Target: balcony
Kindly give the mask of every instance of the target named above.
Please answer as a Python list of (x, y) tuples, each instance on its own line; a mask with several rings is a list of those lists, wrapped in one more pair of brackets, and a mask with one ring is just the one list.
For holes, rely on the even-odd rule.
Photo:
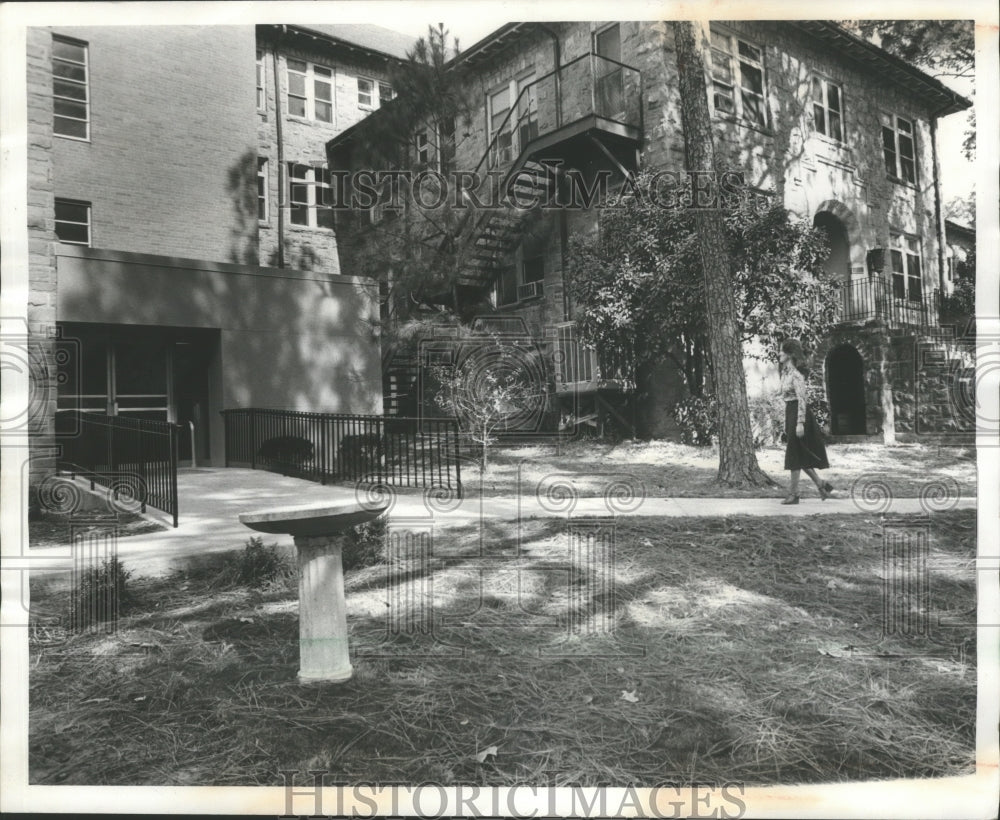
[(642, 133), (641, 74), (638, 70), (606, 57), (589, 52), (522, 88), (507, 116), (492, 133), (486, 156), (489, 169), (507, 169), (528, 151), (535, 156), (540, 151), (588, 132), (598, 131), (613, 138), (638, 141)]
[(935, 303), (936, 290), (928, 294), (910, 292), (908, 295), (898, 279), (892, 282), (883, 278), (870, 278), (841, 283), (839, 287), (839, 298), (835, 319), (838, 324), (864, 324), (874, 321), (883, 321), (890, 327), (908, 327), (929, 328), (937, 325)]
[(595, 392), (599, 390), (627, 391), (634, 388), (634, 369), (631, 356), (624, 349), (596, 350), (585, 347), (577, 335), (575, 322), (558, 325), (553, 356), (556, 394)]

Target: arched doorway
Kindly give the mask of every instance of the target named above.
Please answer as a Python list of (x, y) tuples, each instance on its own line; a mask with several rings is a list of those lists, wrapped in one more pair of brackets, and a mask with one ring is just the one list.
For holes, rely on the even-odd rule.
[(846, 280), (850, 278), (851, 270), (850, 247), (846, 225), (836, 216), (828, 211), (821, 211), (814, 216), (814, 227), (818, 228), (826, 234), (830, 250), (825, 265), (826, 271), (836, 275), (838, 279)]
[(832, 349), (826, 358), (827, 392), (830, 408), (830, 430), (833, 435), (861, 435), (867, 433), (864, 382), (864, 367), (861, 355), (854, 347), (844, 344)]

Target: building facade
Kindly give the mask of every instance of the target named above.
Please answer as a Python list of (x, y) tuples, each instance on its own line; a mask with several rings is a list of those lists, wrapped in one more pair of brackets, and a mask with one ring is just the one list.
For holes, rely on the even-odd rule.
[(339, 268), (334, 234), (322, 205), (326, 141), (377, 107), (379, 90), (388, 98), (387, 65), (402, 58), (410, 39), (374, 26), (342, 26), (319, 32), (294, 26), (61, 27), (28, 29), (29, 327), (40, 366), (33, 369), (33, 394), (44, 398), (34, 417), (32, 480), (54, 469), (56, 414), (77, 409), (194, 425), (194, 443), (182, 436), (180, 458), (218, 465), (224, 462), (223, 409), (252, 406), (353, 413), (381, 412), (381, 396), (376, 289), (370, 280)]
[[(718, 20), (703, 30), (705, 68), (718, 170), (739, 172), (746, 186), (782, 203), (794, 216), (824, 230), (831, 244), (827, 267), (839, 280), (838, 326), (815, 356), (822, 367), (834, 435), (878, 436), (891, 442), (898, 434), (952, 430), (941, 407), (925, 414), (922, 430), (917, 383), (926, 377), (915, 362), (923, 345), (940, 343), (937, 296), (947, 290), (947, 268), (936, 139), (938, 118), (968, 108), (969, 102), (926, 74), (831, 23), (819, 21), (755, 22)], [(567, 168), (589, 183), (603, 173), (618, 181), (639, 170), (684, 172), (685, 151), (673, 34), (668, 23), (631, 21), (507, 24), (457, 57), (479, 106), (455, 152), (455, 168), (495, 172), (514, 189), (554, 190)], [(566, 411), (594, 415), (624, 411), (633, 386), (611, 351), (572, 352), (574, 304), (565, 284), (566, 249), (572, 237), (598, 230), (598, 206), (493, 213), (469, 220), (457, 236), (467, 255), (458, 286), (490, 294), (495, 313), (518, 317), (549, 354), (551, 387)], [(670, 435), (670, 407), (683, 395), (682, 381), (666, 367), (651, 382), (643, 410), (648, 434)], [(362, 142), (366, 122), (330, 141), (331, 161), (350, 163), (350, 144)], [(772, 389), (776, 384), (774, 369), (747, 366), (750, 392)], [(960, 352), (944, 354), (948, 366), (962, 364)]]

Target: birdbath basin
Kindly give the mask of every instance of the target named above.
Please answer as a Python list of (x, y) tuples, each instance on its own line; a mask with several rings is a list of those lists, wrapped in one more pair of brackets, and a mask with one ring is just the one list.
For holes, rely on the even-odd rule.
[(238, 515), (240, 522), (258, 532), (292, 535), (296, 546), (299, 581), (299, 629), (300, 663), (298, 678), (300, 682), (341, 682), (349, 680), (354, 672), (349, 658), (342, 556), (347, 530), (353, 526), (374, 520), (388, 509), (388, 504), (363, 506), (353, 501), (276, 508)]

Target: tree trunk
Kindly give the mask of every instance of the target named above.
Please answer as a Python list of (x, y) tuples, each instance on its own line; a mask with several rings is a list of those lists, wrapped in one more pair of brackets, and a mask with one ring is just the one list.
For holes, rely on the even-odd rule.
[[(699, 249), (704, 273), (710, 356), (713, 367), (713, 379), (719, 414), (719, 482), (731, 486), (766, 485), (774, 483), (758, 466), (754, 448), (747, 399), (741, 340), (736, 318), (737, 312), (721, 213), (712, 207), (698, 209), (695, 201), (694, 217), (699, 238)], [(716, 194), (714, 150), (708, 102), (702, 42), (703, 32), (699, 23), (677, 21), (672, 23), (679, 80), (681, 112), (688, 172), (708, 174), (713, 181), (711, 191)]]

